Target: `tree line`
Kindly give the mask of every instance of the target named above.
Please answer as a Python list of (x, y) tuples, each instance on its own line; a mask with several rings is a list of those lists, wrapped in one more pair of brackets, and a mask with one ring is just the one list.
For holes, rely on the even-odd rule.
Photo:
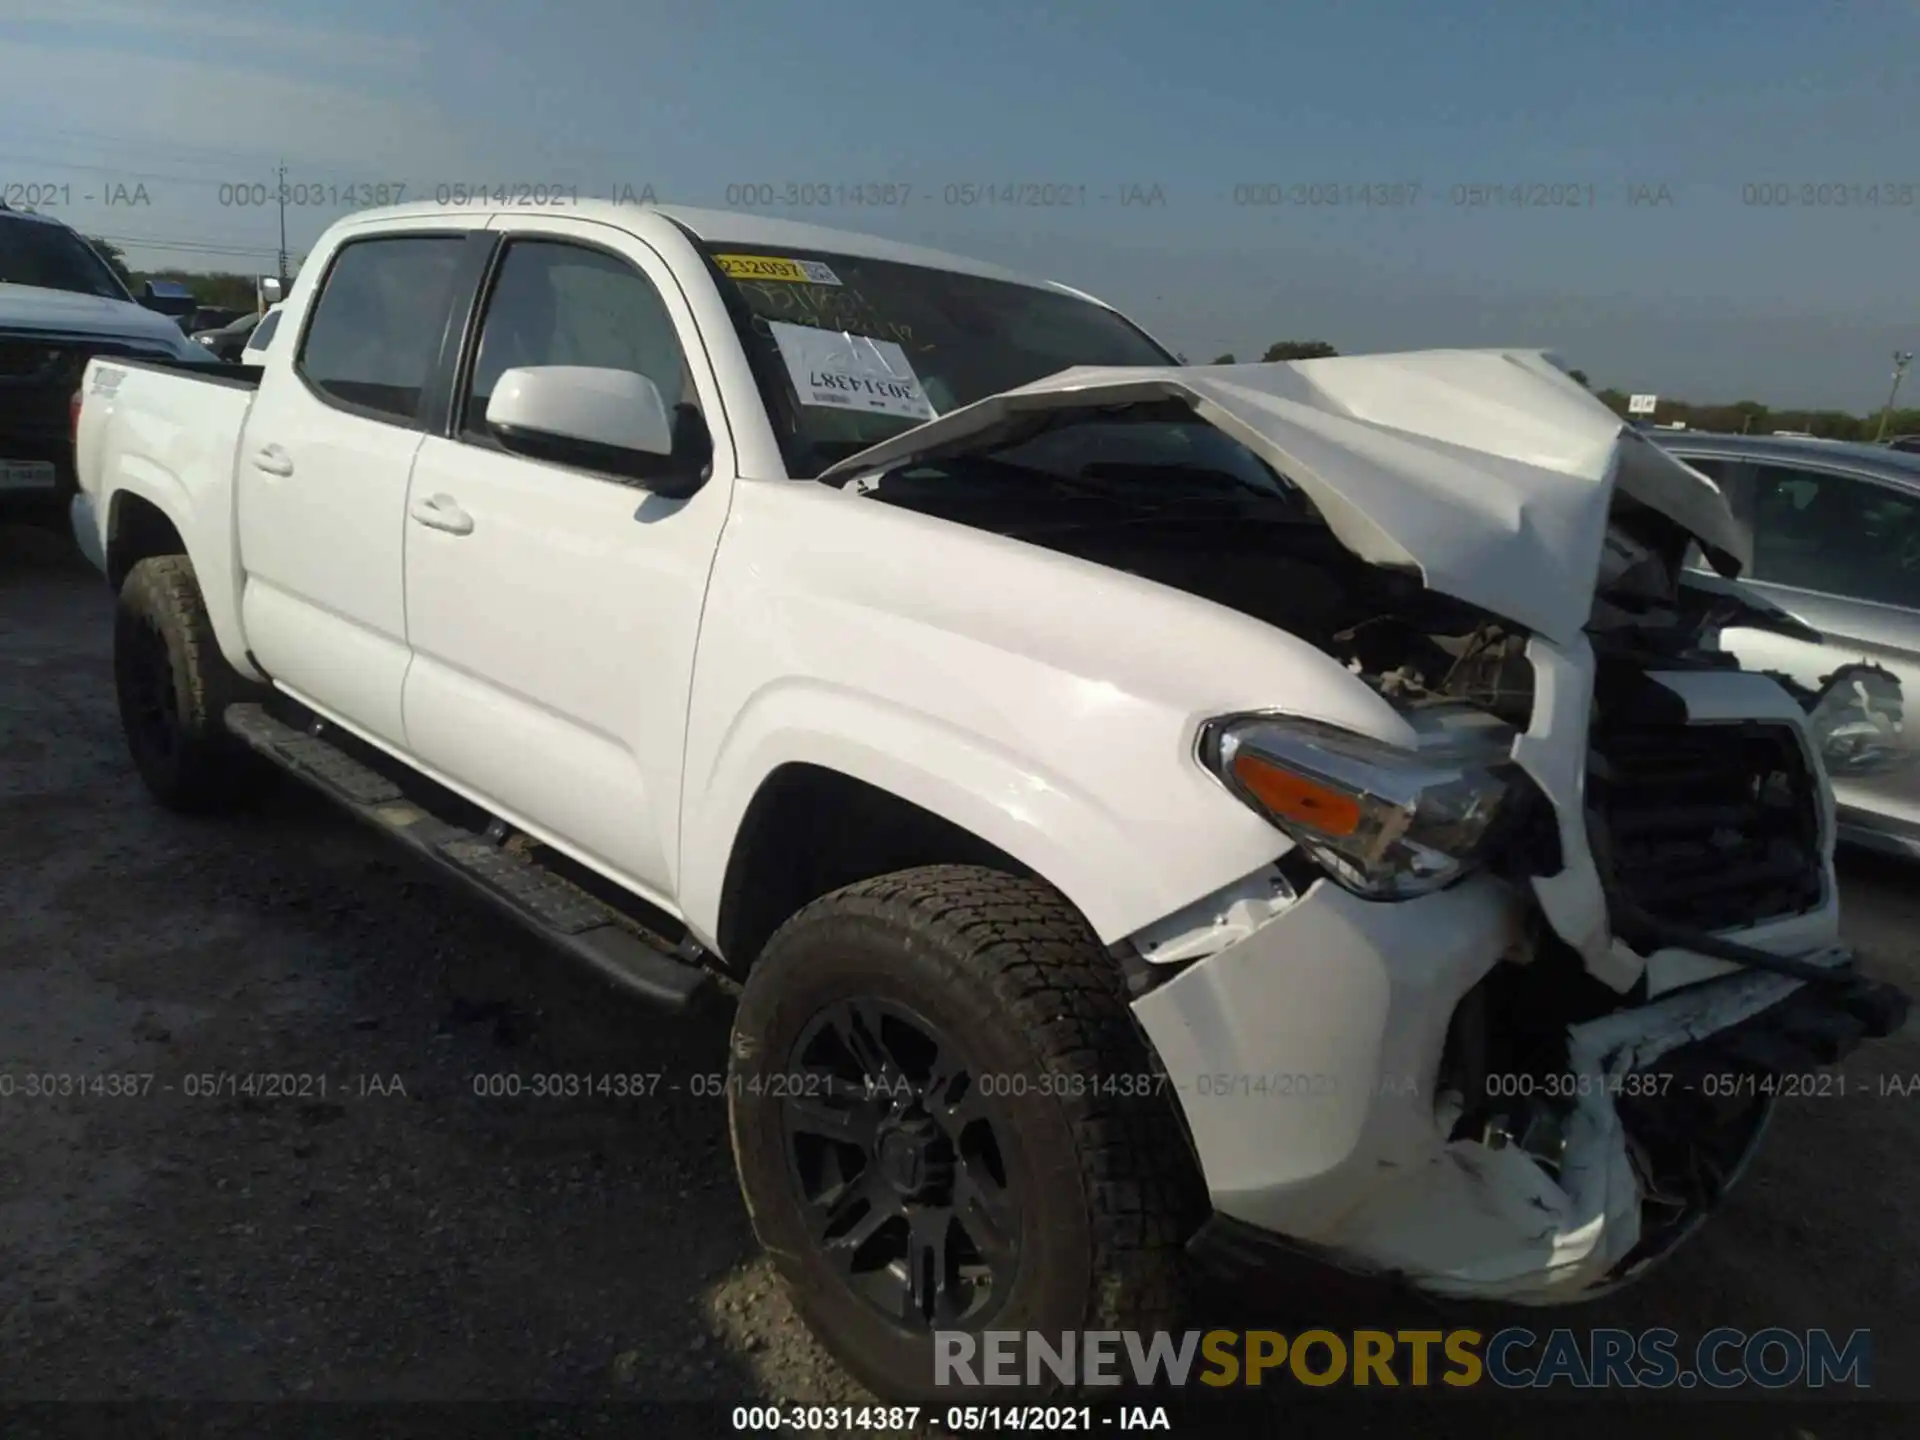
[(123, 249), (112, 242), (92, 236), (86, 237), (94, 249), (136, 296), (147, 280), (164, 280), (183, 284), (201, 306), (252, 312), (257, 304), (256, 275), (225, 272), (192, 271), (176, 268), (136, 270), (128, 266)]
[[(1882, 429), (1879, 409), (1860, 416), (1836, 409), (1774, 408), (1752, 399), (1718, 404), (1660, 397), (1654, 415), (1648, 418), (1660, 426), (1681, 422), (1689, 429), (1721, 433), (1769, 434), (1777, 430), (1801, 432), (1832, 440), (1873, 441)], [(1326, 341), (1276, 341), (1261, 357), (1261, 363), (1334, 357), (1340, 352)], [(1884, 429), (1887, 436), (1920, 433), (1920, 408), (1908, 407), (1891, 411)], [(1625, 419), (1628, 414), (1629, 393), (1611, 387), (1594, 391), (1595, 397)], [(1576, 368), (1568, 373), (1583, 386), (1592, 389), (1588, 376)], [(1209, 362), (1218, 366), (1238, 363), (1231, 352)]]

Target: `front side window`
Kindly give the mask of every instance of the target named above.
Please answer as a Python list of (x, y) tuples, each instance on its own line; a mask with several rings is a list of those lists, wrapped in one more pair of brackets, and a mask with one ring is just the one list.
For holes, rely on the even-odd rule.
[(1754, 561), (1750, 578), (1806, 590), (1901, 607), (1920, 607), (1920, 497), (1864, 479), (1804, 468), (1764, 465), (1755, 467), (1753, 491)]
[(634, 372), (654, 382), (670, 413), (685, 417), (698, 411), (691, 373), (666, 305), (650, 280), (623, 259), (581, 245), (543, 240), (512, 241), (501, 260), (488, 300), (463, 410), (462, 432), (473, 438), (487, 437), (486, 408), (501, 375), (511, 368), (534, 366), (585, 366)]
[(414, 422), (420, 414), (422, 394), (439, 354), (463, 240), (460, 236), (405, 236), (351, 241), (337, 253), (316, 299), (296, 364), (299, 373), (323, 399), (376, 416)]
[(1100, 304), (1036, 285), (986, 278), (920, 265), (827, 253), (771, 251), (765, 247), (710, 242), (706, 248), (754, 369), (790, 475), (811, 478), (835, 462), (953, 409), (1075, 366), (1170, 366), (1179, 362), (1124, 318)]

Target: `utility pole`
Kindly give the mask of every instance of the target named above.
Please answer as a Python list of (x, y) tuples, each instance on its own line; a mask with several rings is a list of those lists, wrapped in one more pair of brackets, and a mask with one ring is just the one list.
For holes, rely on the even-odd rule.
[(280, 197), (280, 294), (286, 294), (286, 162), (283, 158), (280, 162), (280, 187), (277, 192)]
[(1886, 406), (1883, 410), (1876, 436), (1876, 442), (1884, 439), (1886, 430), (1889, 423), (1895, 399), (1907, 369), (1915, 357), (1913, 352), (1904, 352), (1896, 350), (1893, 355), (1894, 365), (1891, 388)]

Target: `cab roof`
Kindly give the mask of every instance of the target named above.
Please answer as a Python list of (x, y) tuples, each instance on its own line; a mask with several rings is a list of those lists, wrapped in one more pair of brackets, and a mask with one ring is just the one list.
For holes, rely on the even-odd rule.
[(748, 213), (663, 204), (623, 203), (594, 199), (539, 205), (503, 205), (479, 199), (461, 203), (412, 202), (357, 212), (338, 223), (344, 227), (406, 219), (443, 219), (450, 214), (491, 218), (498, 215), (548, 217), (559, 215), (620, 227), (644, 238), (660, 219), (673, 224), (699, 242), (809, 251), (918, 265), (1046, 289), (1110, 307), (1092, 295), (1061, 284), (960, 255), (852, 231)]

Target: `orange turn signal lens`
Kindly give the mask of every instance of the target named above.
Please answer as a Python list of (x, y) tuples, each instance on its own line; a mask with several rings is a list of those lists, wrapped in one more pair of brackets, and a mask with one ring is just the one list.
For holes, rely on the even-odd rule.
[(1360, 803), (1351, 796), (1289, 772), (1257, 756), (1243, 752), (1233, 757), (1232, 768), (1237, 781), (1273, 815), (1312, 826), (1321, 833), (1333, 836), (1355, 835), (1361, 823)]

